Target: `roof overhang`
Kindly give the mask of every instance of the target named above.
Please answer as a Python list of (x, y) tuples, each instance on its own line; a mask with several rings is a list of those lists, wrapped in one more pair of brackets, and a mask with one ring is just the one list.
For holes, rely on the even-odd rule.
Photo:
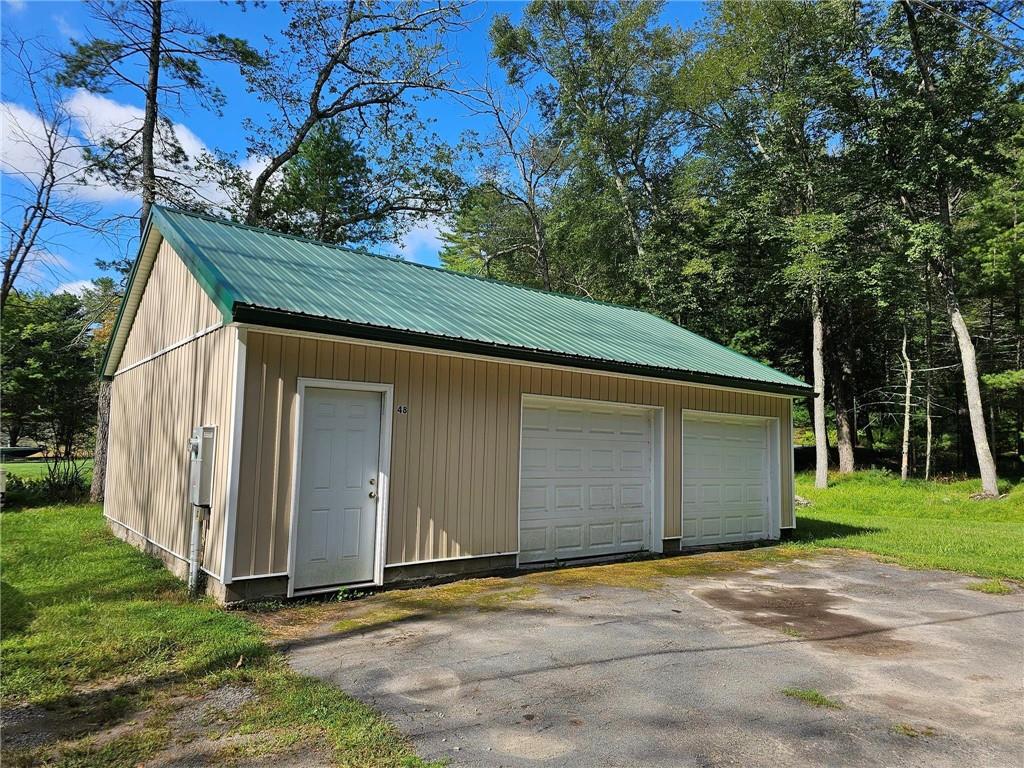
[(323, 334), (381, 342), (545, 364), (568, 366), (594, 371), (651, 377), (689, 383), (795, 397), (813, 397), (815, 393), (810, 386), (799, 387), (747, 379), (635, 364), (473, 340), (463, 339), (308, 315), (247, 304), (236, 303), (233, 307), (232, 315), (235, 322), (294, 331)]
[(111, 379), (117, 371), (125, 346), (161, 245), (166, 238), (191, 273), (221, 312), (224, 322), (231, 322), (231, 298), (227, 291), (226, 284), (218, 275), (209, 273), (195, 252), (190, 242), (177, 231), (164, 215), (160, 206), (154, 205), (150, 210), (141, 238), (139, 250), (130, 273), (124, 297), (120, 306), (101, 366), (101, 378)]
[(153, 225), (153, 216), (149, 215), (141, 240), (140, 247), (129, 276), (127, 287), (116, 317), (113, 330), (105, 352), (101, 367), (101, 376), (106, 379), (112, 378), (120, 361), (129, 334), (163, 238), (160, 232)]

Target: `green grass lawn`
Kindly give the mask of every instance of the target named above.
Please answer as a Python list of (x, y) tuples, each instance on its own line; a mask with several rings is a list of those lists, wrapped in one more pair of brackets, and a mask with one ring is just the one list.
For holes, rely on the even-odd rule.
[[(3, 706), (36, 705), (66, 723), (80, 722), (84, 726), (57, 743), (24, 750), (4, 748), (3, 765), (136, 765), (175, 745), (175, 716), (204, 693), (228, 685), (253, 689), (252, 700), (218, 722), (226, 746), (216, 763), (239, 757), (238, 734), (245, 738), (242, 757), (272, 758), (276, 751), (308, 747), (343, 766), (423, 766), (397, 731), (372, 710), (329, 685), (296, 675), (267, 643), (261, 629), (241, 614), (222, 610), (209, 601), (189, 601), (181, 584), (156, 561), (109, 535), (96, 504), (6, 512), (0, 518), (2, 581), (2, 622), (0, 700)], [(134, 723), (132, 727), (110, 730), (119, 723)]]
[[(45, 461), (35, 460), (29, 461), (6, 462), (1, 465), (9, 477), (13, 476), (17, 476), (27, 480), (45, 477), (47, 474), (47, 465)], [(87, 478), (91, 478), (93, 463), (93, 459), (84, 459), (81, 463), (83, 468), (83, 472)]]
[(903, 485), (899, 478), (883, 472), (871, 471), (844, 477), (832, 475), (828, 489), (814, 489), (812, 473), (797, 475), (797, 493), (811, 501), (811, 506), (797, 509), (796, 541), (815, 547), (833, 547), (865, 551), (910, 567), (946, 569), (981, 576), (1024, 580), (1024, 483), (1003, 482), (1004, 499), (971, 500), (970, 495), (981, 490), (978, 481), (928, 482), (913, 480)]

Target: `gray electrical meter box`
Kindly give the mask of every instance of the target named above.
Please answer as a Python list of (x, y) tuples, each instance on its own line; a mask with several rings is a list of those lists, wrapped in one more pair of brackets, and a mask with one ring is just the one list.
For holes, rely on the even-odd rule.
[(189, 443), (190, 455), (189, 496), (191, 505), (205, 507), (211, 506), (211, 491), (216, 435), (216, 426), (199, 426), (194, 429)]

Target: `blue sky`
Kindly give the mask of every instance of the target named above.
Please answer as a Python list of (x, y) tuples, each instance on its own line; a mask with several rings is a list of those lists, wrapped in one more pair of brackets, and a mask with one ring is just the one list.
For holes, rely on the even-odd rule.
[[(167, 115), (178, 125), (178, 134), (184, 145), (219, 149), (245, 157), (245, 139), (241, 120), (248, 116), (259, 122), (266, 107), (248, 92), (236, 69), (217, 64), (209, 70), (229, 99), (223, 116), (192, 106)], [(70, 39), (83, 37), (87, 29), (102, 33), (89, 18), (85, 7), (76, 2), (44, 2), (40, 0), (1, 0), (0, 26), (6, 39), (12, 34), (37, 40), (50, 49), (65, 49)], [(118, 256), (118, 247), (101, 235), (89, 235), (77, 230), (55, 232), (45, 264), (34, 266), (23, 288), (36, 287), (46, 290), (75, 286), (102, 274), (95, 265), (96, 258), (109, 259)], [(489, 74), (493, 81), (503, 80), (499, 67), (489, 60), (488, 30), (493, 16), (504, 13), (518, 19), (522, 4), (508, 1), (471, 4), (465, 17), (472, 20), (468, 29), (451, 38), (449, 56), (458, 63), (460, 79), (479, 81)], [(261, 48), (265, 38), (275, 39), (285, 23), (285, 13), (272, 1), (265, 8), (243, 11), (233, 3), (196, 0), (178, 6), (212, 30), (245, 37)], [(111, 121), (131, 119), (141, 105), (140, 94), (126, 88), (103, 94), (70, 93), (76, 115), (83, 115), (82, 125), (102, 125)], [(486, 132), (488, 125), (475, 123), (462, 107), (449, 98), (437, 97), (422, 106), (421, 114), (434, 121), (435, 131), (454, 144), (466, 128)], [(377, 249), (425, 263), (438, 264), (437, 224), (429, 224), (410, 231), (400, 245), (381, 244)], [(4, 121), (15, 122), (28, 97), (17, 79), (6, 75), (3, 80)], [(703, 13), (701, 3), (677, 2), (666, 5), (665, 20), (683, 27), (692, 25)], [(88, 192), (105, 213), (136, 211), (137, 201), (124, 198), (109, 190), (92, 189)], [(15, 143), (4, 140), (4, 171), (17, 164)], [(9, 191), (16, 188), (17, 179), (5, 171), (2, 181)], [(5, 194), (4, 219), (18, 214)], [(120, 245), (120, 249), (137, 247), (133, 243)]]

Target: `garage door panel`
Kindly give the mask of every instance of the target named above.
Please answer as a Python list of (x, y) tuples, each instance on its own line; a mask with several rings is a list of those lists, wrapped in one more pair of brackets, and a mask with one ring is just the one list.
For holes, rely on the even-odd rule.
[(584, 452), (582, 448), (576, 447), (560, 447), (555, 450), (554, 455), (554, 470), (559, 473), (568, 472), (575, 472), (582, 471), (584, 467)]
[(566, 557), (566, 551), (579, 551), (583, 549), (583, 542), (584, 524), (571, 524), (569, 525), (559, 525), (554, 527), (554, 543), (555, 551)]
[(615, 487), (612, 485), (592, 485), (588, 490), (589, 509), (593, 510), (608, 509), (613, 509), (615, 505)]
[(722, 415), (706, 414), (685, 414), (683, 426), (683, 511), (682, 542), (684, 546), (707, 545), (765, 538), (770, 535), (771, 472), (767, 422), (763, 420), (743, 420)]
[(521, 525), (519, 546), (521, 555), (529, 557), (547, 552), (549, 548), (547, 540), (548, 532), (547, 526), (543, 526), (537, 527), (533, 526)]
[(574, 511), (581, 511), (583, 508), (583, 488), (578, 485), (569, 485), (555, 488), (555, 509), (558, 514), (565, 514)]
[(533, 562), (591, 556), (646, 549), (649, 545), (651, 504), (651, 429), (649, 413), (603, 406), (530, 405), (524, 407), (520, 509), (520, 562)]
[(619, 486), (620, 492), (620, 507), (625, 508), (645, 508), (649, 505), (648, 492), (649, 486), (638, 484), (623, 484)]
[(592, 448), (590, 454), (590, 467), (593, 471), (610, 472), (614, 471), (616, 467), (615, 454), (615, 450)]
[(649, 477), (651, 461), (650, 446), (631, 443), (609, 447), (570, 445), (557, 440), (550, 444), (541, 444), (547, 442), (544, 438), (524, 440), (522, 451), (522, 476), (524, 480), (559, 478), (634, 478), (638, 476)]
[(644, 546), (647, 539), (647, 526), (644, 519), (637, 519), (630, 521), (622, 521), (619, 526), (620, 534), (619, 543), (623, 546), (638, 548)]

